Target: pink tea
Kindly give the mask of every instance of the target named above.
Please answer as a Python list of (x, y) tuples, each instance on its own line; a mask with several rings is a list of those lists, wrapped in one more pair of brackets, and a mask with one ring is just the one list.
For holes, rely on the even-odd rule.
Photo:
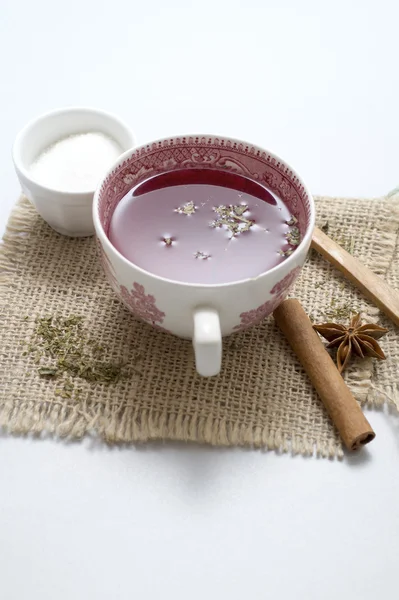
[(280, 263), (293, 251), (300, 241), (296, 220), (290, 213), (284, 202), (263, 186), (243, 176), (222, 171), (207, 169), (186, 169), (166, 173), (150, 178), (133, 189), (121, 200), (115, 210), (110, 223), (109, 238), (114, 247), (131, 262), (149, 272), (172, 280), (190, 283), (207, 284), (226, 283), (256, 277)]

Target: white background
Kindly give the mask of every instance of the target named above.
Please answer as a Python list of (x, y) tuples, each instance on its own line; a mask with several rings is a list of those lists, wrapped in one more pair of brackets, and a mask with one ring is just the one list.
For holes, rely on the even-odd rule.
[[(165, 443), (136, 448), (108, 448), (97, 442), (67, 443), (0, 437), (0, 595), (3, 600), (110, 600), (170, 598), (177, 600), (264, 598), (314, 600), (398, 599), (399, 511), (399, 418), (386, 412), (368, 412), (378, 438), (360, 453), (337, 461), (281, 455), (270, 452), (215, 449)], [(2, 0), (0, 19), (1, 110), (0, 114), (1, 230), (19, 191), (9, 155), (14, 136), (26, 121), (47, 110), (67, 105), (93, 105), (116, 113), (131, 124), (141, 142), (178, 132), (224, 133), (260, 144), (283, 156), (303, 175), (314, 194), (370, 196), (383, 194), (398, 185), (399, 102), (398, 34), (399, 6), (396, 0), (217, 1), (90, 1)]]

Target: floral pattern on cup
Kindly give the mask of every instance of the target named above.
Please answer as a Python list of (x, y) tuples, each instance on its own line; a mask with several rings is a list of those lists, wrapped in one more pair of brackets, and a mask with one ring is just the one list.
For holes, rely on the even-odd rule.
[(116, 278), (113, 266), (101, 243), (97, 239), (97, 244), (100, 260), (106, 276), (112, 287), (127, 308), (139, 318), (152, 325), (156, 329), (167, 333), (171, 333), (161, 325), (165, 317), (165, 313), (157, 308), (154, 296), (145, 294), (145, 290), (144, 286), (136, 282), (134, 283), (131, 291), (128, 290), (126, 286), (120, 286)]
[(291, 286), (299, 273), (301, 267), (297, 267), (292, 270), (280, 281), (274, 286), (270, 292), (271, 294), (275, 294), (275, 296), (258, 307), (257, 308), (240, 314), (241, 321), (240, 324), (235, 326), (234, 330), (239, 331), (246, 329), (261, 322), (266, 317), (272, 313), (283, 300), (287, 294)]
[(237, 141), (213, 136), (183, 136), (176, 138), (170, 138), (151, 143), (136, 149), (106, 177), (101, 186), (98, 204), (99, 215), (104, 231), (108, 233), (111, 218), (116, 206), (129, 190), (143, 181), (158, 174), (184, 168), (220, 169), (241, 174), (255, 181), (264, 181), (270, 190), (283, 198), (291, 213), (296, 215), (302, 235), (307, 228), (309, 216), (309, 200), (305, 189), (295, 173), (282, 161), (268, 152), (254, 146)]
[(132, 311), (135, 315), (159, 330), (168, 331), (159, 325), (163, 323), (166, 314), (160, 310), (156, 305), (156, 300), (154, 296), (145, 293), (145, 287), (135, 281), (131, 290), (129, 291), (126, 286), (120, 286), (119, 290), (120, 298), (127, 308)]
[(276, 284), (274, 286), (270, 291), (271, 294), (277, 294), (279, 295), (284, 292), (287, 292), (295, 280), (299, 273), (302, 268), (298, 266), (292, 270), (280, 281)]
[(257, 308), (240, 314), (241, 322), (240, 324), (235, 326), (233, 330), (240, 331), (246, 329), (252, 326), (260, 323), (266, 316), (270, 315), (284, 298), (285, 293), (267, 301), (263, 304)]

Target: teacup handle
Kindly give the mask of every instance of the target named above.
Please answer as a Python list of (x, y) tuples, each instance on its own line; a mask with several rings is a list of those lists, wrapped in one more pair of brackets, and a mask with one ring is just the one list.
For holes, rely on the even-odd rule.
[(197, 372), (201, 375), (207, 377), (217, 375), (221, 369), (222, 347), (222, 340), (219, 316), (218, 312), (214, 309), (207, 307), (200, 307), (195, 309), (193, 314), (194, 324), (193, 347), (194, 345), (195, 359)]

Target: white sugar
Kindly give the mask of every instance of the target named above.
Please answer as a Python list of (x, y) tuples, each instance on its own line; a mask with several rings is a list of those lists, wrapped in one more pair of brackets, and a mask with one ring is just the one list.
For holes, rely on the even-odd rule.
[(61, 139), (44, 150), (30, 166), (30, 173), (37, 182), (47, 187), (66, 192), (85, 192), (94, 190), (105, 172), (122, 152), (122, 148), (111, 138), (101, 132), (91, 132), (72, 135)]

